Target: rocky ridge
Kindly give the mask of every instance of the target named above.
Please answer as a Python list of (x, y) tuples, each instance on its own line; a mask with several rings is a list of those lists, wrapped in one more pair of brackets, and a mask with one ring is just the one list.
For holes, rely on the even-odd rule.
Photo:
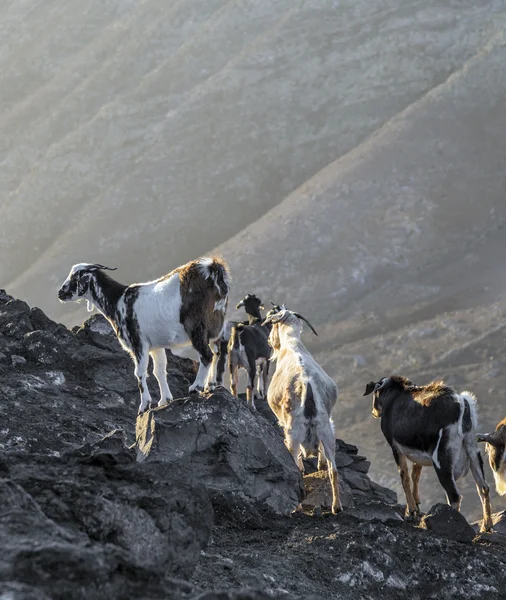
[[(266, 403), (259, 403), (259, 413), (252, 413), (244, 402), (222, 389), (205, 397), (185, 395), (195, 371), (194, 362), (168, 354), (168, 376), (176, 400), (167, 407), (153, 410), (136, 419), (137, 388), (130, 359), (119, 346), (104, 320), (96, 315), (72, 331), (50, 320), (43, 312), (0, 292), (0, 508), (0, 596), (15, 600), (131, 598), (211, 600), (280, 598), (413, 598), (502, 597), (506, 591), (504, 518), (496, 514), (496, 534), (478, 536), (465, 519), (444, 505), (433, 507), (420, 525), (404, 522), (394, 493), (369, 480), (369, 462), (356, 447), (339, 439), (336, 453), (345, 512), (333, 517), (328, 510), (329, 490), (326, 474), (317, 472), (314, 463), (306, 462), (306, 475), (302, 478), (283, 444), (280, 432)], [(303, 512), (290, 514), (302, 499)]]

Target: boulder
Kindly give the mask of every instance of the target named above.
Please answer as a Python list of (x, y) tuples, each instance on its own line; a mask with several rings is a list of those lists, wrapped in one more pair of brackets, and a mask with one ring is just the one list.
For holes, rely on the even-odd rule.
[(459, 542), (472, 542), (476, 535), (475, 531), (462, 514), (458, 511), (446, 504), (438, 503), (432, 507), (422, 518), (420, 524), (421, 528), (426, 529), (443, 537)]
[(180, 468), (207, 489), (218, 512), (217, 517), (223, 515), (241, 520), (263, 511), (273, 514), (286, 515), (296, 508), (303, 496), (302, 477), (296, 465), (275, 428), (261, 416), (251, 411), (243, 401), (234, 397), (224, 389), (205, 397), (193, 396), (173, 401), (166, 407), (149, 411), (138, 417), (136, 431), (136, 448), (137, 460), (142, 463), (161, 463), (170, 468)]
[(135, 453), (124, 445), (122, 432), (115, 432), (98, 443), (81, 447), (60, 457), (3, 452), (0, 456), (0, 537), (3, 551), (0, 560), (0, 580), (9, 585), (15, 598), (26, 592), (26, 597), (92, 599), (150, 597), (179, 597), (180, 586), (169, 577), (187, 578), (191, 575), (209, 538), (213, 524), (213, 511), (208, 495), (198, 482), (190, 485), (160, 464), (139, 464), (135, 462)]

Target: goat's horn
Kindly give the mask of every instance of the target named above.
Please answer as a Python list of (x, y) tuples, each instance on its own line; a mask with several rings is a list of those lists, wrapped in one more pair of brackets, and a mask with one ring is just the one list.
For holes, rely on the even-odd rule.
[(293, 314), (300, 319), (301, 319), (306, 322), (316, 336), (318, 336), (318, 334), (314, 328), (308, 320), (303, 316), (299, 313), (294, 312)]
[(94, 264), (93, 263), (92, 268), (106, 270), (117, 270), (117, 268), (111, 268), (104, 265), (98, 264)]
[(476, 438), (478, 442), (485, 442), (490, 444), (494, 446), (498, 445), (495, 439), (494, 438), (492, 433), (483, 434), (477, 433)]

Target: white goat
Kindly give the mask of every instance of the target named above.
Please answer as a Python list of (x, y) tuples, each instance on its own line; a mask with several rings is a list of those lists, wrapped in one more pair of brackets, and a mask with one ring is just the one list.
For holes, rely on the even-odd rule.
[(104, 270), (114, 270), (99, 264), (82, 263), (74, 265), (58, 293), (60, 301), (71, 301), (88, 300), (88, 310), (92, 310), (94, 305), (109, 320), (122, 346), (133, 357), (141, 398), (139, 413), (145, 412), (152, 400), (146, 381), (149, 356), (153, 358), (154, 374), (159, 384), (161, 396), (157, 406), (163, 406), (173, 399), (167, 382), (166, 371), (167, 360), (165, 349), (191, 344), (199, 354), (200, 362), (195, 382), (190, 386), (189, 391), (213, 390), (215, 386), (214, 370), (210, 368), (212, 357), (210, 342), (220, 336), (228, 304), (229, 276), (226, 264), (218, 257), (204, 257), (181, 266), (161, 278), (150, 282), (127, 285), (120, 284), (107, 275)]
[(283, 309), (268, 316), (264, 322), (273, 324), (269, 337), (269, 343), (273, 349), (272, 359), (277, 359), (276, 369), (271, 381), (267, 395), (268, 402), (284, 431), (286, 445), (300, 469), (304, 470), (300, 451), (306, 457), (318, 455), (318, 465), (321, 469), (327, 463), (332, 492), (332, 512), (336, 513), (342, 509), (339, 497), (338, 474), (335, 459), (335, 433), (331, 413), (337, 401), (337, 387), (334, 382), (316, 362), (300, 340), (303, 319), (317, 336), (316, 331), (302, 315)]

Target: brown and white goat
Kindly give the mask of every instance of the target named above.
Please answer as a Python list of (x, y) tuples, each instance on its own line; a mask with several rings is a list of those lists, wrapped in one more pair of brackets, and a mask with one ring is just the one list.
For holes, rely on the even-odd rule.
[(336, 513), (341, 510), (338, 481), (338, 474), (335, 459), (335, 437), (334, 426), (331, 414), (337, 400), (338, 391), (335, 383), (315, 360), (301, 341), (302, 321), (306, 321), (316, 335), (316, 331), (302, 315), (284, 309), (268, 316), (264, 323), (273, 323), (269, 338), (269, 343), (273, 349), (273, 358), (277, 360), (276, 369), (270, 383), (267, 395), (268, 403), (284, 430), (285, 444), (302, 472), (303, 468), (301, 453), (306, 457), (318, 455), (319, 468), (327, 463), (329, 477), (332, 490), (332, 512)]
[(141, 398), (139, 413), (145, 412), (151, 402), (151, 397), (146, 381), (149, 356), (153, 359), (155, 377), (159, 384), (161, 397), (158, 406), (164, 406), (172, 397), (167, 381), (166, 370), (167, 359), (165, 349), (191, 344), (199, 354), (200, 362), (195, 382), (190, 386), (189, 391), (212, 390), (215, 386), (214, 373), (210, 368), (212, 357), (210, 342), (220, 336), (228, 303), (229, 275), (226, 264), (218, 257), (205, 257), (190, 262), (153, 281), (128, 285), (121, 284), (107, 275), (104, 270), (114, 270), (99, 264), (82, 263), (74, 265), (57, 294), (61, 302), (87, 300), (89, 311), (95, 306), (110, 322), (122, 346), (133, 358)]
[(478, 442), (485, 442), (490, 465), (492, 469), (495, 481), (496, 492), (504, 497), (506, 494), (506, 417), (498, 423), (494, 432), (483, 434), (477, 434), (477, 438)]

